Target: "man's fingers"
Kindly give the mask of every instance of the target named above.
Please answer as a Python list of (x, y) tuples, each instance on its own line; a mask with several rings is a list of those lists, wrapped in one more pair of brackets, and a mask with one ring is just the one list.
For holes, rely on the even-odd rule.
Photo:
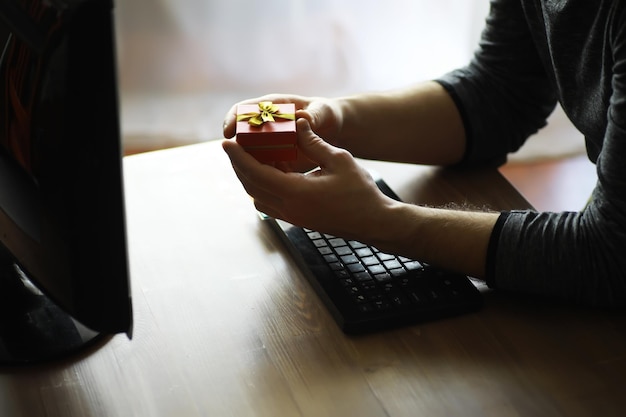
[(297, 120), (298, 142), (299, 150), (303, 152), (308, 158), (324, 169), (331, 169), (334, 167), (331, 165), (339, 160), (334, 158), (340, 154), (351, 155), (346, 151), (332, 146), (321, 138), (312, 130), (308, 120), (303, 118)]
[(231, 138), (235, 136), (236, 124), (236, 110), (237, 106), (235, 105), (227, 112), (224, 118), (223, 127), (223, 134), (225, 138)]
[(279, 196), (285, 188), (285, 184), (289, 184), (289, 177), (292, 175), (301, 175), (285, 173), (269, 165), (263, 164), (259, 162), (234, 141), (226, 140), (221, 144), (229, 157), (236, 173), (249, 195), (256, 199), (261, 199), (265, 201), (280, 201)]

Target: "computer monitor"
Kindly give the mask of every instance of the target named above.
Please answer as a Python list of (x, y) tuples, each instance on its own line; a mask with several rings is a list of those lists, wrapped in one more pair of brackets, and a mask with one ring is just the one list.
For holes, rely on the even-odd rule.
[(127, 255), (122, 167), (122, 155), (119, 124), (112, 0), (0, 0), (0, 168), (0, 364), (30, 363), (62, 357), (112, 335), (125, 332), (130, 338), (133, 321)]

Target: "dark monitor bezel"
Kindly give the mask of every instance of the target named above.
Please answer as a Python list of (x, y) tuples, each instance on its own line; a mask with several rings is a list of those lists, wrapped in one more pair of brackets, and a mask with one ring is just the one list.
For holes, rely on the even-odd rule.
[[(132, 310), (125, 222), (122, 151), (119, 121), (113, 5), (110, 0), (57, 0), (52, 2), (3, 0), (0, 6), (0, 25), (8, 22), (13, 42), (24, 44), (38, 63), (38, 81), (31, 108), (30, 133), (33, 149), (34, 170), (24, 169), (6, 149), (0, 149), (0, 172), (5, 180), (4, 197), (0, 195), (0, 243), (16, 264), (42, 292), (76, 320), (93, 330), (109, 334), (132, 331)], [(0, 65), (0, 111), (7, 127), (7, 53), (5, 49)], [(31, 19), (33, 11), (24, 9), (24, 3), (30, 3), (30, 7), (48, 7), (58, 21), (54, 30)]]

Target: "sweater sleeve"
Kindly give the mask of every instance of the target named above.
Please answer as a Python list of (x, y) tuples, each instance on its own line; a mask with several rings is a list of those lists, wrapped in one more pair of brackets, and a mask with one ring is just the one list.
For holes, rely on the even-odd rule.
[(502, 226), (493, 258), (493, 286), (504, 289), (556, 296), (581, 304), (618, 309), (626, 309), (626, 163), (626, 63), (626, 20), (623, 12), (615, 14), (613, 24), (609, 26), (612, 57), (610, 84), (612, 91), (608, 106), (606, 127), (596, 164), (598, 181), (588, 205), (578, 213), (548, 213), (514, 212), (509, 214)]
[[(597, 168), (598, 182), (588, 205), (579, 212), (541, 213), (530, 211), (513, 211), (502, 214), (492, 235), (487, 263), (489, 285), (498, 289), (557, 298), (584, 305), (624, 309), (626, 305), (626, 163), (626, 20), (619, 14), (612, 17), (614, 21), (608, 25), (610, 42), (606, 47), (611, 54), (610, 99), (606, 105), (606, 128), (599, 129), (600, 138), (592, 144), (598, 147)], [(514, 149), (535, 129), (540, 128), (553, 100), (550, 78), (542, 73), (540, 59), (535, 57), (531, 46), (519, 0), (494, 0), (480, 49), (472, 63), (466, 68), (447, 75), (439, 81), (451, 91), (461, 110), (471, 142), (464, 162), (469, 164), (493, 160)], [(512, 45), (519, 45), (518, 51), (505, 58), (493, 55), (504, 54)], [(595, 116), (581, 115), (589, 120), (600, 120)], [(514, 57), (518, 52), (523, 61)]]
[(537, 52), (522, 10), (519, 0), (492, 0), (490, 9), (477, 51), (468, 66), (453, 71), (436, 80), (448, 91), (459, 109), (465, 125), (467, 142), (465, 156), (461, 164), (467, 166), (482, 164), (500, 165), (505, 162), (508, 153), (516, 151), (528, 137), (546, 125), (546, 120), (556, 105), (556, 95)]

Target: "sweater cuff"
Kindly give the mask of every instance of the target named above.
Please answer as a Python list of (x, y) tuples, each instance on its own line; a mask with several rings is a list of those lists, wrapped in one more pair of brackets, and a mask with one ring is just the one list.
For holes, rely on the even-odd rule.
[(464, 127), (466, 144), (464, 154), (461, 160), (455, 165), (463, 166), (469, 158), (473, 149), (473, 138), (471, 132), (468, 115), (467, 115), (461, 99), (458, 95), (456, 91), (450, 83), (441, 78), (433, 80), (442, 86), (450, 96), (458, 110)]
[(492, 231), (488, 245), (486, 263), (486, 273), (485, 280), (488, 287), (495, 289), (497, 286), (495, 280), (495, 274), (498, 244), (501, 232), (506, 221), (509, 216), (509, 212), (501, 212)]

